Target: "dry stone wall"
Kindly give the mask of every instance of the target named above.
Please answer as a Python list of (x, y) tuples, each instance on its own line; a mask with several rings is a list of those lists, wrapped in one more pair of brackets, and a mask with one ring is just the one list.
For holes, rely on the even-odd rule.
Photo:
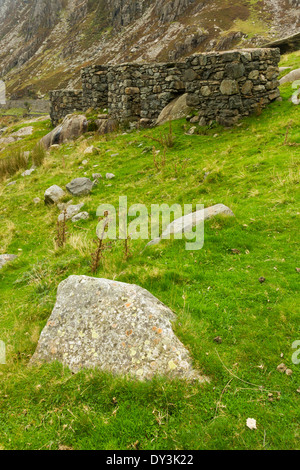
[[(155, 120), (166, 105), (175, 98), (184, 93), (188, 93), (187, 102), (189, 106), (198, 110), (201, 124), (216, 121), (224, 125), (232, 125), (242, 117), (250, 114), (257, 108), (263, 108), (272, 101), (279, 97), (278, 83), (280, 53), (278, 49), (267, 49), (263, 48), (210, 53), (193, 55), (181, 62), (149, 64), (123, 64), (116, 66), (97, 66), (87, 67), (82, 70), (82, 92), (81, 111), (90, 108), (107, 108), (111, 117), (122, 122), (137, 121), (141, 119)], [(80, 109), (80, 91), (56, 91), (51, 94), (52, 108), (55, 112), (50, 114), (54, 124), (73, 108)]]
[(8, 110), (14, 108), (21, 108), (25, 109), (28, 105), (31, 113), (49, 113), (50, 108), (50, 104), (49, 100), (38, 99), (32, 100), (34, 99), (29, 99), (27, 100), (7, 100), (5, 104), (0, 104), (0, 109), (6, 109)]
[(84, 106), (86, 109), (91, 108), (98, 108), (103, 109), (107, 108), (108, 104), (108, 84), (107, 75), (110, 67), (99, 65), (93, 65), (95, 66), (87, 67), (82, 69), (81, 74), (83, 89), (83, 96)]
[(50, 113), (52, 124), (56, 126), (66, 115), (71, 114), (77, 111), (83, 111), (84, 107), (83, 102), (83, 94), (82, 90), (71, 90), (67, 89), (65, 90), (56, 90), (50, 92)]

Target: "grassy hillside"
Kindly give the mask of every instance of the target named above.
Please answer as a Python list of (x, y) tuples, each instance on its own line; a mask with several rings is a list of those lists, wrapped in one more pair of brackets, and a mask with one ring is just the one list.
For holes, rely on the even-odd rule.
[[(260, 115), (245, 120), (236, 128), (227, 130), (217, 126), (198, 128), (196, 135), (185, 135), (190, 125), (184, 120), (173, 123), (174, 146), (167, 149), (165, 166), (161, 164), (162, 147), (150, 138), (169, 132), (168, 125), (158, 129), (96, 137), (93, 133), (51, 152), (40, 167), (29, 177), (22, 177), (21, 172), (0, 182), (0, 253), (18, 253), (18, 259), (0, 270), (0, 337), (7, 345), (7, 364), (0, 366), (0, 449), (299, 449), (299, 404), (300, 366), (292, 363), (292, 342), (300, 340), (299, 321), (299, 259), (297, 251), (299, 244), (300, 108), (287, 101), (293, 90), (287, 85), (282, 88), (283, 101), (275, 103)], [(130, 241), (131, 256), (125, 261), (123, 241), (112, 242), (107, 248), (96, 276), (137, 284), (149, 290), (177, 314), (174, 330), (191, 354), (196, 368), (212, 380), (206, 385), (161, 379), (143, 383), (90, 370), (74, 375), (59, 364), (28, 368), (28, 362), (36, 347), (39, 335), (53, 309), (58, 284), (70, 274), (91, 275), (91, 254), (95, 249), (96, 211), (99, 204), (105, 202), (117, 205), (119, 195), (127, 195), (129, 204), (143, 202), (149, 207), (153, 203), (202, 203), (208, 206), (222, 202), (234, 211), (236, 218), (216, 218), (205, 224), (205, 243), (202, 251), (186, 252), (184, 240), (168, 241), (144, 250), (145, 241)], [(73, 178), (85, 175), (95, 173), (113, 172), (117, 177), (110, 181), (103, 179), (88, 197), (78, 198), (92, 217), (76, 224), (69, 222), (66, 246), (58, 249), (55, 242), (58, 208), (32, 202), (37, 196), (43, 200), (44, 191), (54, 183), (64, 187)], [(23, 150), (31, 149), (38, 138), (50, 129), (48, 121), (35, 123), (35, 134), (23, 142)], [(88, 156), (88, 164), (80, 170), (84, 149), (93, 144), (99, 149), (99, 155)], [(276, 367), (283, 362), (294, 372), (291, 376), (277, 372)], [(245, 426), (247, 418), (257, 419), (257, 430), (252, 431)], [(155, 166), (151, 150), (153, 145), (160, 151)], [(216, 336), (221, 336), (222, 343), (213, 342)], [(265, 283), (258, 282), (262, 275)]]

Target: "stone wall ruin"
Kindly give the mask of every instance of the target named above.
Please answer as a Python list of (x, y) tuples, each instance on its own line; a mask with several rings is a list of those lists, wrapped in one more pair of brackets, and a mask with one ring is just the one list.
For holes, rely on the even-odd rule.
[(65, 115), (75, 111), (85, 111), (90, 108), (99, 109), (107, 109), (110, 117), (121, 122), (133, 122), (145, 119), (154, 122), (167, 104), (181, 94), (187, 93), (187, 105), (198, 110), (202, 125), (214, 121), (227, 126), (232, 125), (242, 117), (253, 113), (257, 107), (263, 108), (271, 102), (279, 97), (278, 82), (280, 54), (278, 49), (263, 48), (199, 54), (191, 56), (180, 62), (144, 64), (135, 63), (112, 66), (94, 65), (82, 69), (82, 90), (62, 90), (50, 92), (52, 125), (56, 125)]

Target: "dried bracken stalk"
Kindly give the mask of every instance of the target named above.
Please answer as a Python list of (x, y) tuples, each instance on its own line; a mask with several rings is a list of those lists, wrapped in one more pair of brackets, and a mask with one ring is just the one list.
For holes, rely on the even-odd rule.
[(57, 232), (56, 243), (58, 247), (62, 247), (65, 245), (67, 236), (66, 225), (66, 217), (67, 213), (66, 209), (64, 209), (63, 214), (63, 220), (59, 220), (57, 223)]
[[(104, 245), (103, 241), (105, 233), (109, 223), (108, 212), (105, 212), (104, 217), (104, 223), (103, 230), (99, 238), (94, 240), (93, 242), (97, 245), (96, 251), (92, 253), (91, 258), (92, 258), (91, 269), (92, 273), (95, 273), (98, 269), (100, 265), (100, 262), (102, 258), (103, 254)], [(99, 221), (103, 219), (101, 218), (100, 217)]]
[(126, 261), (127, 261), (130, 256), (131, 256), (131, 252), (129, 248), (129, 244), (130, 236), (129, 234), (128, 236), (124, 241), (124, 257)]

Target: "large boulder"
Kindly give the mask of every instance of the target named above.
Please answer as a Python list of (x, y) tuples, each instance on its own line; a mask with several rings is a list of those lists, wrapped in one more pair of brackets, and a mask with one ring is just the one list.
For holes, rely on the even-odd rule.
[(90, 179), (85, 177), (80, 177), (82, 178), (76, 178), (66, 185), (66, 188), (72, 195), (77, 196), (85, 195), (90, 194), (91, 191), (93, 187), (93, 183)]
[(187, 233), (192, 231), (194, 227), (195, 227), (207, 220), (219, 215), (234, 217), (234, 213), (228, 207), (223, 204), (217, 204), (207, 208), (193, 212), (189, 214), (176, 219), (167, 226), (162, 233), (160, 237), (154, 239), (147, 244), (150, 245), (154, 245), (159, 243), (163, 239), (169, 239), (173, 235), (181, 233)]
[(67, 141), (75, 139), (86, 132), (88, 127), (88, 122), (86, 116), (82, 115), (67, 115), (64, 119), (62, 123), (41, 139), (40, 143), (47, 149), (53, 145), (61, 144)]
[(173, 332), (171, 322), (175, 320), (174, 313), (150, 293), (139, 286), (103, 279), (72, 275), (61, 283), (58, 288), (56, 304), (48, 321), (41, 334), (36, 351), (31, 359), (31, 363), (51, 362), (57, 360), (76, 372), (83, 368), (97, 368), (117, 374), (133, 376), (141, 380), (150, 379), (155, 375), (160, 375), (205, 381), (192, 367), (189, 353)]
[(4, 255), (0, 255), (0, 269), (6, 264), (13, 260), (17, 258), (17, 255), (7, 254), (2, 254)]
[(102, 135), (114, 132), (118, 129), (118, 121), (114, 119), (107, 118), (97, 119), (95, 122), (97, 129), (98, 134)]
[(34, 128), (31, 126), (27, 126), (29, 127), (24, 127), (15, 132), (14, 131), (11, 135), (14, 137), (25, 137), (33, 134)]
[(161, 112), (156, 121), (156, 125), (161, 125), (168, 121), (180, 119), (188, 116), (192, 112), (192, 108), (187, 105), (187, 98), (188, 94), (183, 94), (170, 102)]
[(297, 80), (300, 80), (300, 68), (299, 68), (290, 72), (279, 80), (280, 85), (284, 84), (285, 83), (291, 83)]

